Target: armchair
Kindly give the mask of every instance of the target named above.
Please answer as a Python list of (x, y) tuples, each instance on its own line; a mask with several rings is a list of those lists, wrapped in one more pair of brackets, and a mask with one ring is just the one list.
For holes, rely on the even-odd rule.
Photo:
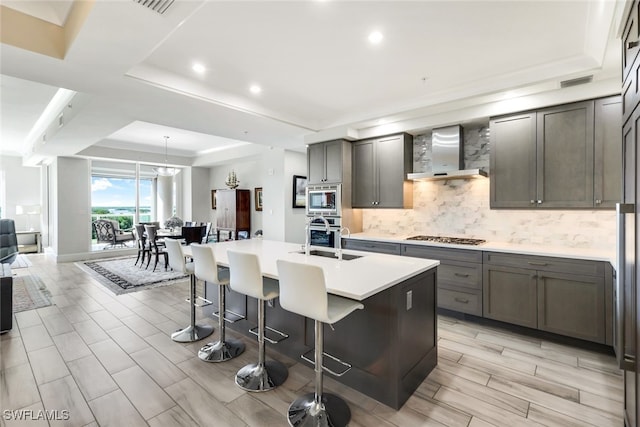
[(92, 225), (97, 238), (97, 243), (107, 243), (107, 245), (102, 249), (113, 248), (118, 245), (123, 247), (127, 247), (126, 242), (135, 241), (135, 237), (132, 231), (126, 230), (120, 230), (118, 221), (112, 220), (101, 219), (93, 221)]
[(0, 264), (12, 264), (18, 255), (18, 249), (17, 236), (15, 230), (15, 224), (13, 219), (0, 219)]

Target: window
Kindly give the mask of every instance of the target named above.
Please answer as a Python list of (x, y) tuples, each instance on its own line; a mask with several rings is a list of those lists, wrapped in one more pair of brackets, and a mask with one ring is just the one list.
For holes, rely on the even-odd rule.
[[(157, 198), (157, 178), (151, 166), (131, 163), (100, 161), (93, 161), (91, 179), (91, 198), (92, 212), (91, 221), (98, 219), (112, 219), (117, 220), (121, 229), (132, 229), (135, 223), (156, 221), (158, 217), (157, 210), (158, 203)], [(102, 248), (96, 245), (96, 237), (92, 232), (92, 246), (94, 250)], [(172, 212), (175, 212), (175, 182), (173, 186), (173, 203)]]

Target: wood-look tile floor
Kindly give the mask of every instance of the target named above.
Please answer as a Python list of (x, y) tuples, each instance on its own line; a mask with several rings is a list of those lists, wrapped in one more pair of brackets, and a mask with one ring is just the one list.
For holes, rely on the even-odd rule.
[[(296, 396), (313, 390), (313, 371), (304, 365), (268, 350), (267, 357), (274, 356), (289, 366), (289, 378), (282, 387), (266, 393), (248, 393), (235, 386), (233, 379), (238, 368), (257, 359), (257, 344), (246, 337), (247, 350), (238, 358), (222, 364), (206, 364), (195, 356), (201, 345), (216, 338), (217, 332), (205, 341), (192, 344), (179, 344), (171, 341), (168, 334), (188, 323), (187, 285), (168, 286), (117, 296), (112, 294), (71, 263), (56, 264), (41, 255), (31, 255), (32, 267), (14, 270), (17, 275), (38, 274), (52, 294), (54, 305), (15, 314), (13, 330), (0, 336), (0, 425), (4, 427), (33, 425), (108, 426), (286, 426), (286, 408)], [(470, 427), (536, 425), (557, 426), (621, 426), (623, 388), (621, 375), (612, 356), (569, 347), (503, 330), (440, 316), (438, 320), (439, 340), (439, 364), (399, 412), (338, 383), (326, 376), (325, 389), (345, 397), (352, 410), (351, 426), (466, 426)], [(67, 421), (15, 421), (6, 410), (68, 410)], [(203, 319), (214, 326), (215, 319)]]

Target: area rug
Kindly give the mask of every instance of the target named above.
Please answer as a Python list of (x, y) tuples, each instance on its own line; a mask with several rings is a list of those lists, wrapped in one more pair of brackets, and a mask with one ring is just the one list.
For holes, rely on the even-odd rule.
[(51, 305), (51, 295), (40, 278), (34, 275), (13, 276), (13, 313), (45, 307)]
[(74, 264), (91, 276), (114, 293), (119, 294), (138, 291), (144, 289), (172, 284), (179, 280), (186, 280), (187, 276), (180, 272), (175, 272), (171, 270), (166, 271), (160, 265), (153, 273), (151, 264), (147, 269), (134, 265), (136, 257), (126, 257), (101, 260), (80, 262)]
[(11, 269), (26, 268), (32, 266), (32, 264), (30, 260), (25, 256), (21, 254), (19, 254), (11, 265)]

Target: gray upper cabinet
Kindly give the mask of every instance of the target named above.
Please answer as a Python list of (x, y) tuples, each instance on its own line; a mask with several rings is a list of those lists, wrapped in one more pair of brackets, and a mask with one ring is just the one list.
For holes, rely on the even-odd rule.
[(307, 149), (307, 168), (308, 174), (307, 179), (309, 184), (338, 183), (343, 183), (343, 171), (345, 168), (345, 162), (349, 160), (348, 152), (350, 149), (350, 144), (346, 141), (340, 140), (326, 142), (309, 145)]
[(412, 183), (406, 180), (407, 173), (411, 172), (413, 155), (412, 138), (409, 134), (401, 134), (385, 137), (360, 141), (353, 143), (353, 159), (352, 206), (356, 208), (412, 208)]
[(490, 122), (491, 135), (490, 168), (491, 172), (490, 185), (490, 207), (495, 208), (517, 208), (530, 207), (535, 203), (536, 181), (536, 112), (527, 113), (494, 119)]
[(588, 208), (594, 206), (593, 187), (594, 165), (593, 161), (594, 139), (594, 101), (587, 101), (540, 110), (537, 114), (537, 193), (536, 204), (551, 208)]
[(495, 118), (491, 120), (491, 208), (612, 208), (620, 197), (621, 121), (621, 105), (619, 96), (558, 106), (536, 111)]
[(622, 191), (622, 103), (620, 95), (595, 100), (595, 149), (594, 163), (595, 167), (594, 184), (594, 197), (596, 207), (615, 208), (615, 204), (621, 202)]

